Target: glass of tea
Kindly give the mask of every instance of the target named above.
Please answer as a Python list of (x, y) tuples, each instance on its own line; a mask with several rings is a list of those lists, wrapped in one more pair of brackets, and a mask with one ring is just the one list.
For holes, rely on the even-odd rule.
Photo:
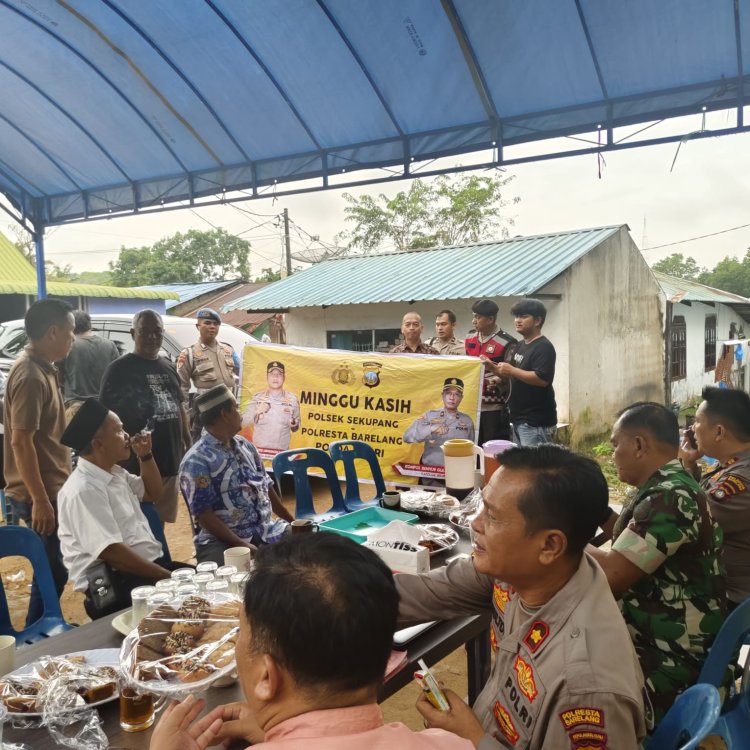
[(137, 732), (147, 729), (153, 725), (156, 713), (162, 708), (166, 701), (165, 697), (158, 698), (150, 693), (139, 693), (132, 688), (123, 686), (120, 690), (119, 704), (120, 708), (120, 727), (127, 732)]

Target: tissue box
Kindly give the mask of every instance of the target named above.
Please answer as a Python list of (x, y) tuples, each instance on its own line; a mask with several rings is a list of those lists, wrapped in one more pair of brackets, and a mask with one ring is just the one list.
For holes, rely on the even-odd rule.
[(405, 541), (382, 539), (369, 539), (363, 544), (377, 553), (393, 572), (420, 574), (429, 572), (430, 568), (429, 550), (425, 547), (420, 545), (415, 545)]

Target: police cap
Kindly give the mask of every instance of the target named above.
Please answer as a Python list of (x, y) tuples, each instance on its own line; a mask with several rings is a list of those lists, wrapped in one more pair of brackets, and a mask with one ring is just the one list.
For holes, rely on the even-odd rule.
[(464, 383), (461, 379), (453, 377), (449, 377), (451, 378), (446, 378), (444, 382), (443, 391), (449, 388), (454, 388), (458, 390), (462, 393), (464, 392)]
[(267, 373), (274, 369), (278, 369), (285, 374), (285, 368), (284, 364), (278, 361), (273, 361), (268, 363), (267, 368)]

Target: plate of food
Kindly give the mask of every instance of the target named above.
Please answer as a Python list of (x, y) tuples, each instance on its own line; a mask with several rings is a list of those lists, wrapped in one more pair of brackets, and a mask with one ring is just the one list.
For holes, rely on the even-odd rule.
[(239, 630), (240, 601), (234, 596), (214, 594), (210, 596), (190, 596), (179, 602), (162, 605), (151, 612), (127, 635), (120, 652), (120, 663), (123, 674), (129, 685), (137, 689), (163, 695), (177, 696), (190, 692), (198, 692), (231, 673), (236, 664), (234, 650)]
[(418, 524), (417, 527), (421, 532), (421, 538), (419, 544), (428, 548), (431, 556), (453, 549), (458, 542), (459, 536), (456, 531), (446, 524)]
[(9, 717), (37, 718), (42, 716), (45, 706), (52, 702), (56, 711), (75, 710), (87, 707), (93, 708), (118, 698), (119, 649), (98, 649), (80, 651), (57, 657), (46, 656), (14, 670), (0, 679), (0, 701), (7, 707)]

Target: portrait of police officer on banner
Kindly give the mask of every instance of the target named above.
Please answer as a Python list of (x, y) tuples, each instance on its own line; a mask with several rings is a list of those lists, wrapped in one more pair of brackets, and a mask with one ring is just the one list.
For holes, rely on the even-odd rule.
[(252, 428), (252, 441), (256, 447), (280, 451), (286, 450), (290, 447), (291, 433), (300, 429), (300, 406), (296, 395), (284, 389), (285, 377), (285, 365), (279, 361), (270, 361), (267, 366), (267, 388), (254, 394), (242, 416), (242, 427)]
[(406, 443), (424, 442), (424, 451), (419, 463), (430, 466), (444, 466), (444, 455), (441, 447), (447, 440), (460, 438), (474, 441), (475, 431), (473, 420), (468, 414), (458, 411), (464, 392), (464, 383), (460, 378), (451, 377), (445, 379), (442, 392), (443, 406), (426, 412), (414, 421), (405, 432), (403, 438)]

